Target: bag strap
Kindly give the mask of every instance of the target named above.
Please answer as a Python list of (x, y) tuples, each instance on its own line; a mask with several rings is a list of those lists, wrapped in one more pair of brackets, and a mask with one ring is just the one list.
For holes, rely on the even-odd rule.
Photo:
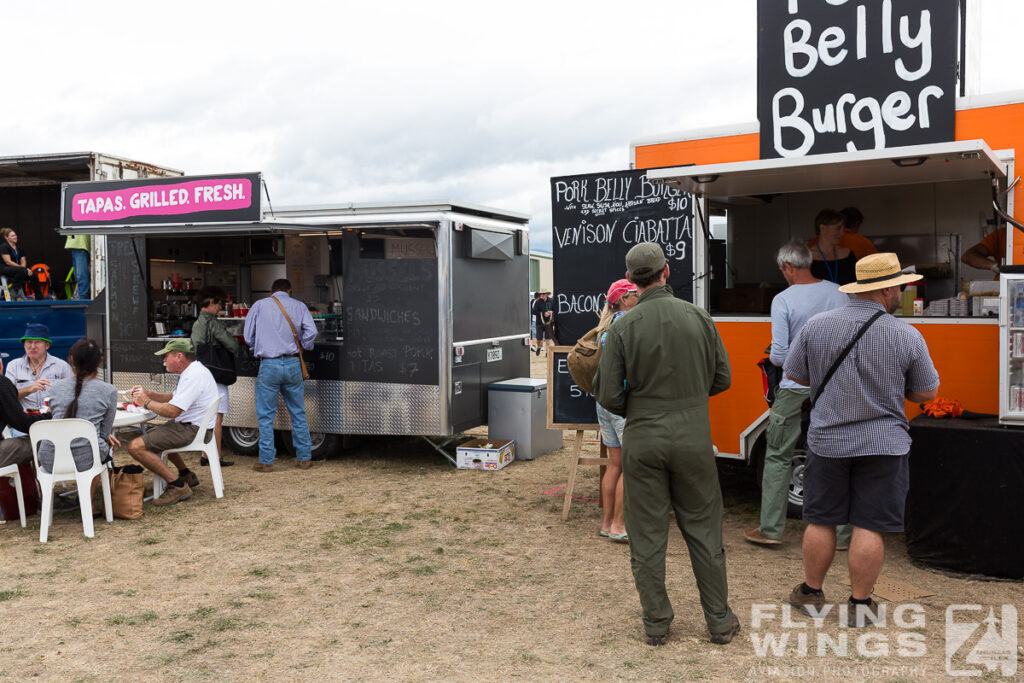
[(273, 299), (280, 309), (291, 329), (298, 352), (299, 357), (301, 358), (303, 349), (299, 341), (296, 329), (293, 323), (279, 299), (271, 295), (272, 300)]
[(826, 374), (817, 392), (811, 399), (810, 403), (812, 410), (820, 397), (825, 387), (856, 344), (875, 321), (884, 314), (885, 311), (877, 311), (874, 315), (865, 322), (858, 332), (832, 365)]

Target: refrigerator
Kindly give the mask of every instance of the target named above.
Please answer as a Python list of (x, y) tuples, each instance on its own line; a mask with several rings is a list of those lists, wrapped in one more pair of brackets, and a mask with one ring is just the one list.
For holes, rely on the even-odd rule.
[(1024, 426), (1024, 272), (1006, 273), (1011, 269), (1016, 271), (1019, 267), (1005, 267), (1000, 275), (999, 356), (1000, 365), (999, 392), (999, 424)]

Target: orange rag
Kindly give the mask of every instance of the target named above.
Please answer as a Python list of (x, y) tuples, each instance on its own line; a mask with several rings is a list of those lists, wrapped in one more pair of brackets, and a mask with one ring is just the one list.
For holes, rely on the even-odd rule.
[(922, 411), (929, 416), (935, 418), (955, 418), (959, 417), (963, 414), (964, 410), (960, 402), (956, 400), (938, 397), (925, 403), (920, 404)]

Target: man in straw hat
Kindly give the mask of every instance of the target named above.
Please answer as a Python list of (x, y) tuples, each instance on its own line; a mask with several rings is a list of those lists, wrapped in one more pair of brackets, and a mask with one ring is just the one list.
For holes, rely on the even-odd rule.
[[(903, 532), (904, 509), (908, 486), (909, 427), (903, 401), (923, 402), (936, 397), (939, 379), (920, 331), (890, 315), (900, 304), (901, 286), (922, 279), (918, 274), (903, 274), (895, 253), (877, 253), (856, 262), (856, 281), (840, 287), (841, 292), (857, 295), (848, 305), (811, 317), (791, 347), (784, 366), (785, 376), (810, 388), (812, 406), (804, 481), (803, 519), (808, 523), (803, 540), (804, 582), (794, 588), (788, 602), (810, 616), (823, 616), (826, 606), (822, 585), (835, 553), (837, 525), (849, 523), (854, 527), (848, 558), (852, 592), (847, 605), (840, 606), (840, 617), (851, 626), (862, 626), (885, 615), (871, 597), (884, 557), (883, 532)], [(848, 347), (850, 353), (839, 362), (826, 384), (826, 375)]]
[(729, 388), (732, 375), (724, 345), (708, 312), (678, 298), (666, 283), (670, 272), (662, 249), (657, 243), (640, 243), (626, 254), (627, 278), (637, 286), (641, 296), (630, 312), (609, 328), (594, 383), (596, 402), (612, 413), (627, 417), (622, 440), (623, 454), (624, 514), (630, 547), (632, 570), (643, 610), (642, 617), (649, 646), (663, 645), (674, 615), (664, 582), (669, 515), (672, 511), (687, 544), (705, 618), (713, 644), (729, 644), (741, 626), (728, 604), (726, 566), (722, 540), (722, 499), (711, 438), (708, 411), (708, 398)]

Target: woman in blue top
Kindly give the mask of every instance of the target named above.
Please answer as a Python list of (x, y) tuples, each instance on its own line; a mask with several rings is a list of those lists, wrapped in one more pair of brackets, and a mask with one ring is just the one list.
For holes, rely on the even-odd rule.
[[(602, 441), (608, 451), (609, 463), (601, 482), (602, 497), (604, 504), (604, 516), (601, 529), (599, 533), (615, 542), (626, 543), (628, 538), (623, 519), (622, 440), (625, 418), (611, 413), (597, 403), (597, 412)], [(638, 297), (637, 287), (627, 279), (620, 279), (610, 286), (606, 296), (607, 304), (603, 309), (598, 327), (602, 330), (599, 337), (603, 348), (607, 332), (607, 328), (636, 304)]]

